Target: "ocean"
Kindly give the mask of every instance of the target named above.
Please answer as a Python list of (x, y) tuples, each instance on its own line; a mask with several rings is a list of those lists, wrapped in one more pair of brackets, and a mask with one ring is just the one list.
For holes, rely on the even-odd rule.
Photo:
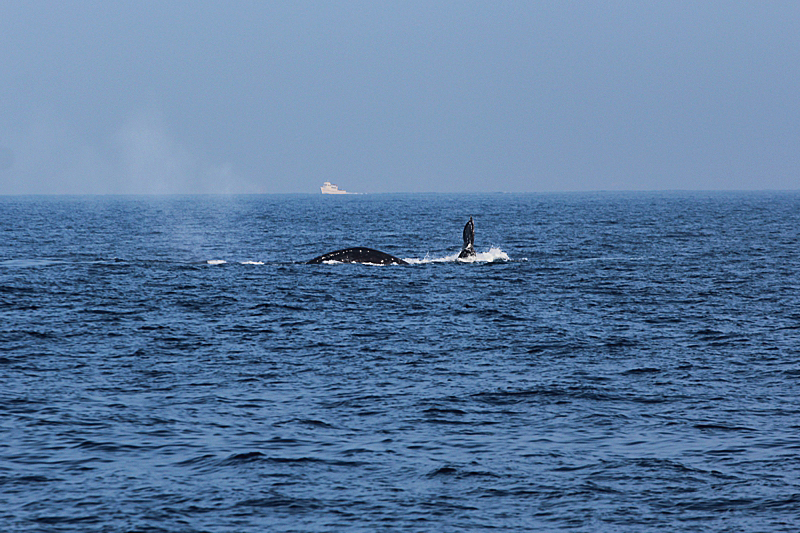
[[(11, 532), (515, 531), (658, 532), (797, 532), (800, 520), (800, 192), (581, 193), (581, 194), (157, 196), (0, 196), (0, 531)], [(409, 261), (409, 265), (303, 264), (315, 256), (351, 245), (373, 247)], [(475, 261), (457, 261), (463, 226), (471, 215), (475, 222)]]

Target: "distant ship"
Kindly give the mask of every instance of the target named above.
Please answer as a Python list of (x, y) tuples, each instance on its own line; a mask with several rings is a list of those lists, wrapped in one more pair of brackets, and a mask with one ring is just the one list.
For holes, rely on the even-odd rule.
[(332, 184), (327, 180), (321, 187), (321, 194), (353, 194), (341, 189), (340, 190), (336, 184)]

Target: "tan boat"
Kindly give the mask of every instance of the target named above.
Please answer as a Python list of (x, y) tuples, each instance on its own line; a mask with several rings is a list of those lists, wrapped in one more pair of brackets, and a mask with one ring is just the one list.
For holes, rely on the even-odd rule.
[(347, 191), (338, 188), (338, 186), (327, 181), (321, 186), (321, 194), (348, 194)]

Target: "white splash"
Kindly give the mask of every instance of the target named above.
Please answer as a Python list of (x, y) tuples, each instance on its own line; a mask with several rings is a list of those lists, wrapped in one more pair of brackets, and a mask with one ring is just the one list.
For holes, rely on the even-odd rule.
[(208, 259), (207, 264), (212, 265), (216, 265), (225, 264), (228, 262), (224, 260), (209, 260)]
[(475, 257), (459, 260), (463, 262), (485, 262), (506, 261), (510, 260), (509, 256), (499, 248), (492, 247), (488, 252), (477, 252)]
[(493, 247), (489, 251), (483, 252), (477, 252), (475, 256), (463, 259), (459, 258), (459, 253), (455, 253), (442, 257), (431, 257), (428, 253), (423, 259), (411, 258), (403, 259), (410, 264), (421, 264), (447, 262), (468, 262), (466, 263), (481, 262), (510, 261), (509, 256), (499, 248)]
[(240, 264), (245, 265), (263, 265), (265, 264), (261, 261), (242, 261), (244, 262), (240, 262)]

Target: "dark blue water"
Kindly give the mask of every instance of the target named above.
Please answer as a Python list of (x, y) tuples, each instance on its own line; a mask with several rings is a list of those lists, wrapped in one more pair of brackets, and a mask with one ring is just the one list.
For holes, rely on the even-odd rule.
[[(800, 522), (800, 193), (606, 194), (576, 195), (430, 195), (191, 197), (3, 197), (0, 202), (0, 528), (6, 532), (485, 531), (661, 531), (794, 532)], [(328, 251), (354, 245), (375, 247), (413, 262), (406, 266), (299, 263)], [(475, 219), (478, 262), (457, 262), (462, 227), (471, 214)]]

